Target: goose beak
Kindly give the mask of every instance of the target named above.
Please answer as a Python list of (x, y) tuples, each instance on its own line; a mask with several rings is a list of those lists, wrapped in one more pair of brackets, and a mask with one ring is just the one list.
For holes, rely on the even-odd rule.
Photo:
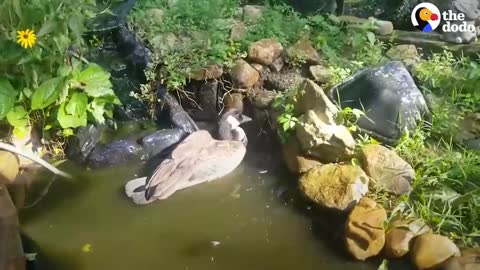
[(240, 118), (239, 120), (240, 124), (244, 124), (244, 123), (252, 121), (252, 118), (249, 117), (245, 115), (241, 114), (239, 118)]

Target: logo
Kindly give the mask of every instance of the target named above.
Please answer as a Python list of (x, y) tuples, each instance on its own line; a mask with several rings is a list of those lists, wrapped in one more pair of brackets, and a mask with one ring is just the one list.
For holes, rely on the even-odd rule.
[(413, 25), (418, 29), (423, 32), (431, 32), (435, 30), (440, 25), (441, 19), (441, 13), (439, 9), (433, 4), (429, 3), (421, 3), (414, 8), (411, 15), (411, 20)]

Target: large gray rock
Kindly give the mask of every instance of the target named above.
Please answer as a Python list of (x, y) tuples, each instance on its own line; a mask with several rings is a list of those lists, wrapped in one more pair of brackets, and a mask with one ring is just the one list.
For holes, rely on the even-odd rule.
[(131, 162), (137, 162), (145, 159), (147, 156), (142, 147), (134, 141), (125, 139), (126, 140), (118, 140), (106, 145), (100, 144), (96, 145), (90, 154), (87, 160), (88, 162), (88, 166), (93, 168), (108, 167), (118, 165), (122, 165), (127, 164)]
[(187, 133), (182, 130), (178, 129), (166, 129), (164, 130), (160, 130), (145, 136), (140, 139), (140, 144), (145, 151), (148, 155), (150, 157), (160, 153), (164, 150), (173, 145), (179, 142), (186, 137)]
[(396, 144), (403, 134), (406, 129), (413, 133), (422, 119), (431, 120), (431, 115), (424, 98), (410, 74), (402, 63), (398, 61), (392, 61), (378, 67), (372, 67), (361, 70), (344, 83), (334, 88), (330, 94), (330, 99), (336, 102), (339, 100), (342, 108), (349, 107), (364, 110), (365, 116), (360, 118), (357, 123), (359, 127), (360, 131), (364, 132), (387, 144)]
[(322, 162), (326, 163), (343, 161), (351, 158), (356, 144), (351, 134), (345, 126), (325, 123), (313, 110), (309, 110), (303, 115), (299, 117), (299, 121), (296, 126), (296, 135), (303, 151), (307, 154), (317, 158)]

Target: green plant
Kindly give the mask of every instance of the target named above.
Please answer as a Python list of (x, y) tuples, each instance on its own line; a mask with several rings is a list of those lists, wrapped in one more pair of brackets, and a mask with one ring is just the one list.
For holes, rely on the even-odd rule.
[(290, 95), (278, 94), (272, 105), (276, 109), (280, 110), (280, 114), (277, 119), (279, 125), (278, 132), (280, 139), (282, 143), (286, 143), (291, 135), (295, 127), (298, 122), (298, 118), (294, 116), (294, 111), (295, 107), (292, 101), (296, 98)]
[[(112, 106), (119, 103), (113, 91), (109, 80), (110, 74), (97, 65), (87, 62), (81, 55), (86, 45), (82, 37), (84, 30), (85, 20), (93, 18), (96, 8), (95, 1), (85, 0), (79, 1), (74, 5), (65, 4), (64, 1), (56, 0), (43, 1), (39, 0), (28, 1), (6, 0), (0, 4), (0, 75), (0, 120), (5, 119), (12, 125), (16, 136), (23, 137), (30, 127), (41, 127), (43, 132), (42, 141), (47, 144), (57, 137), (65, 137), (73, 134), (72, 128), (86, 125), (90, 121), (103, 123), (106, 117), (112, 117)], [(31, 48), (25, 49), (15, 42), (17, 30), (29, 28), (36, 32), (36, 41)]]

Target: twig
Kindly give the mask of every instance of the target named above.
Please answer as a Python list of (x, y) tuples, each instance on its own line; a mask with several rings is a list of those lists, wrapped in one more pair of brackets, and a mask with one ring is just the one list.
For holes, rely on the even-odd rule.
[(34, 155), (25, 152), (12, 145), (1, 142), (0, 143), (0, 149), (3, 149), (7, 151), (11, 152), (29, 159), (41, 165), (52, 172), (53, 173), (60, 176), (71, 179), (72, 177), (71, 175), (56, 168), (44, 160)]

